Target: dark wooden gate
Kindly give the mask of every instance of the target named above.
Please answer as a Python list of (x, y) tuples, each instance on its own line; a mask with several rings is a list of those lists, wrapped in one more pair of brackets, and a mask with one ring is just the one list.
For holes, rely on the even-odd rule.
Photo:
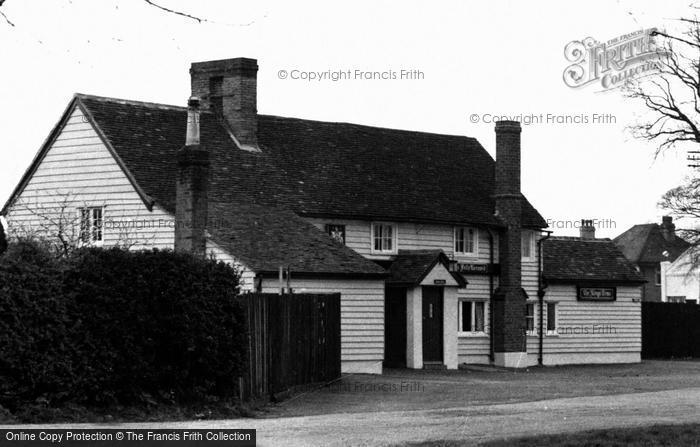
[(329, 294), (325, 295), (305, 294), (280, 295), (274, 294), (247, 294), (240, 297), (247, 308), (249, 335), (247, 373), (241, 380), (241, 397), (246, 400), (279, 394), (303, 385), (332, 381), (340, 376), (340, 294)]
[(642, 302), (642, 358), (700, 358), (700, 305), (684, 303), (672, 303)]

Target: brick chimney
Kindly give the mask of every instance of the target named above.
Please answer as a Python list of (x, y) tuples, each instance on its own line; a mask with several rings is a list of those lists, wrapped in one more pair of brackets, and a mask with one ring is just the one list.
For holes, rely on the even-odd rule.
[(494, 293), (493, 302), (493, 327), (494, 360), (497, 365), (511, 367), (526, 367), (525, 311), (526, 297), (521, 284), (521, 225), (522, 199), (520, 187), (520, 168), (521, 150), (520, 139), (521, 127), (518, 121), (498, 121), (495, 126), (496, 138), (495, 191), (494, 199), (496, 215), (506, 227), (499, 235), (499, 259), (500, 269), (499, 286)]
[(583, 239), (595, 239), (595, 228), (593, 224), (593, 219), (582, 219), (580, 229), (580, 237)]
[(666, 241), (670, 241), (674, 240), (675, 236), (675, 224), (673, 224), (673, 220), (671, 216), (662, 216), (662, 222), (660, 226), (661, 232), (663, 236)]
[(188, 102), (187, 128), (185, 145), (176, 153), (178, 169), (176, 188), (175, 251), (191, 252), (195, 256), (202, 258), (206, 257), (206, 225), (208, 216), (208, 193), (209, 153), (200, 143), (200, 100), (193, 96)]
[(202, 99), (202, 109), (215, 112), (230, 128), (240, 148), (248, 150), (258, 150), (257, 131), (257, 75), (258, 67), (256, 59), (242, 58), (229, 59), (192, 63), (190, 71), (192, 95)]

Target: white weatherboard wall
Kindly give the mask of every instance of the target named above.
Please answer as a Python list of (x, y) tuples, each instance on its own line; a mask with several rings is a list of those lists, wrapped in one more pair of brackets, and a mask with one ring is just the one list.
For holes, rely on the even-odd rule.
[[(420, 224), (400, 222), (397, 229), (397, 242), (398, 250), (439, 249), (459, 262), (479, 264), (488, 264), (491, 260), (488, 229), (478, 228), (478, 249), (475, 257), (455, 256), (454, 251), (454, 225)], [(489, 276), (485, 275), (467, 275), (465, 277), (469, 283), (465, 288), (457, 289), (457, 300), (486, 301), (486, 329), (483, 334), (467, 335), (458, 335), (457, 350), (459, 363), (484, 364), (490, 363), (490, 325), (490, 308), (489, 304), (490, 294)], [(371, 221), (340, 219), (311, 218), (307, 220), (323, 231), (326, 224), (338, 224), (345, 225), (346, 235), (346, 245), (367, 258), (382, 258), (371, 253)], [(522, 261), (522, 285), (530, 299), (536, 299), (538, 282), (538, 262), (537, 257)], [(416, 367), (422, 366), (422, 360), (418, 360), (419, 352), (409, 352), (409, 363)], [(492, 259), (498, 263), (498, 235), (494, 233)], [(409, 306), (409, 313), (414, 309), (420, 309), (419, 296), (413, 296), (409, 293), (409, 303), (415, 302), (413, 307)], [(493, 285), (494, 289), (498, 287), (498, 278), (494, 276)], [(533, 242), (532, 251), (536, 253), (537, 244)], [(409, 338), (418, 336), (409, 332)]]
[[(547, 290), (544, 300), (545, 304), (543, 321), (545, 326), (547, 321), (546, 302), (556, 302), (557, 322), (558, 331), (556, 335), (545, 334), (543, 342), (543, 364), (548, 365), (602, 363), (635, 363), (641, 361), (641, 287), (617, 287), (617, 300), (608, 302), (578, 301), (576, 287), (572, 285), (551, 285)], [(537, 364), (538, 348), (538, 336), (528, 336), (528, 363), (532, 365)], [(538, 328), (538, 305), (535, 306), (536, 326)]]
[[(291, 286), (296, 293), (341, 293), (341, 369), (343, 373), (358, 373), (381, 374), (384, 355), (384, 280), (350, 279), (294, 279), (293, 274)], [(279, 289), (278, 280), (266, 278), (263, 283), (263, 293), (277, 293)]]
[(240, 287), (241, 291), (250, 292), (254, 290), (254, 283), (255, 273), (219, 245), (210, 239), (207, 239), (206, 250), (208, 256), (216, 260), (221, 261), (230, 265), (240, 273)]
[(57, 232), (53, 222), (61, 221), (72, 224), (72, 237), (78, 237), (78, 208), (86, 206), (104, 206), (104, 246), (119, 244), (127, 245), (136, 249), (149, 248), (172, 248), (174, 243), (174, 217), (156, 205), (150, 212), (97, 133), (78, 108), (76, 108), (39, 165), (36, 171), (6, 216), (12, 235), (44, 235)]

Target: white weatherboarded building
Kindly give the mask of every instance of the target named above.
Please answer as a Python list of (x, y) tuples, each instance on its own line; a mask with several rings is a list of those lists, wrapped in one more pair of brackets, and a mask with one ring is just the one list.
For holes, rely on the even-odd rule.
[[(457, 368), (460, 363), (475, 363), (522, 367), (540, 362), (544, 364), (639, 361), (639, 277), (617, 251), (593, 250), (597, 260), (616, 267), (604, 279), (583, 249), (572, 260), (552, 239), (540, 245), (546, 222), (520, 192), (520, 126), (514, 122), (500, 122), (496, 129), (497, 161), (473, 138), (263, 115), (257, 114), (257, 61), (243, 58), (192, 64), (192, 95), (201, 99), (201, 112), (193, 101), (189, 108), (76, 94), (3, 209), (12, 234), (80, 239), (82, 243), (107, 246), (120, 244), (135, 249), (186, 249), (231, 263), (241, 269), (244, 291), (278, 292), (280, 266), (291, 270), (290, 287), (297, 292), (341, 292), (341, 356), (343, 372), (381, 373), (383, 366)], [(613, 325), (619, 333), (565, 334), (565, 328), (590, 324)], [(552, 266), (576, 261), (578, 268), (567, 272), (548, 270), (548, 253), (558, 260)], [(609, 247), (609, 242), (587, 242), (582, 246)], [(606, 299), (590, 299), (600, 293)]]

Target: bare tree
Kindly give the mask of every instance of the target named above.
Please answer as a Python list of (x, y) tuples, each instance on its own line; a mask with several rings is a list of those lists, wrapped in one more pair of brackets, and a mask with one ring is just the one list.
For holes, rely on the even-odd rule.
[[(76, 195), (70, 192), (53, 191), (45, 197), (30, 197), (19, 200), (12, 205), (8, 220), (8, 233), (13, 240), (30, 240), (39, 241), (59, 257), (67, 256), (80, 247), (95, 245), (94, 238), (90, 236), (90, 231), (100, 231), (100, 239), (104, 240), (106, 231), (110, 232), (110, 245), (126, 249), (132, 249), (138, 246), (149, 247), (153, 242), (156, 234), (134, 234), (134, 232), (143, 229), (147, 223), (131, 220), (121, 215), (100, 216), (99, 228), (95, 229), (93, 225), (88, 225), (87, 219), (91, 218), (80, 211), (96, 208), (106, 209), (105, 204), (81, 202)], [(20, 217), (19, 213), (24, 214), (24, 218)]]
[(679, 35), (658, 31), (652, 32), (657, 46), (657, 54), (659, 61), (659, 72), (629, 81), (625, 89), (628, 97), (641, 101), (650, 113), (648, 120), (629, 127), (633, 135), (640, 139), (652, 142), (656, 145), (656, 156), (668, 149), (688, 149), (694, 154), (700, 139), (700, 22), (693, 19), (680, 19), (687, 25), (687, 29)]

